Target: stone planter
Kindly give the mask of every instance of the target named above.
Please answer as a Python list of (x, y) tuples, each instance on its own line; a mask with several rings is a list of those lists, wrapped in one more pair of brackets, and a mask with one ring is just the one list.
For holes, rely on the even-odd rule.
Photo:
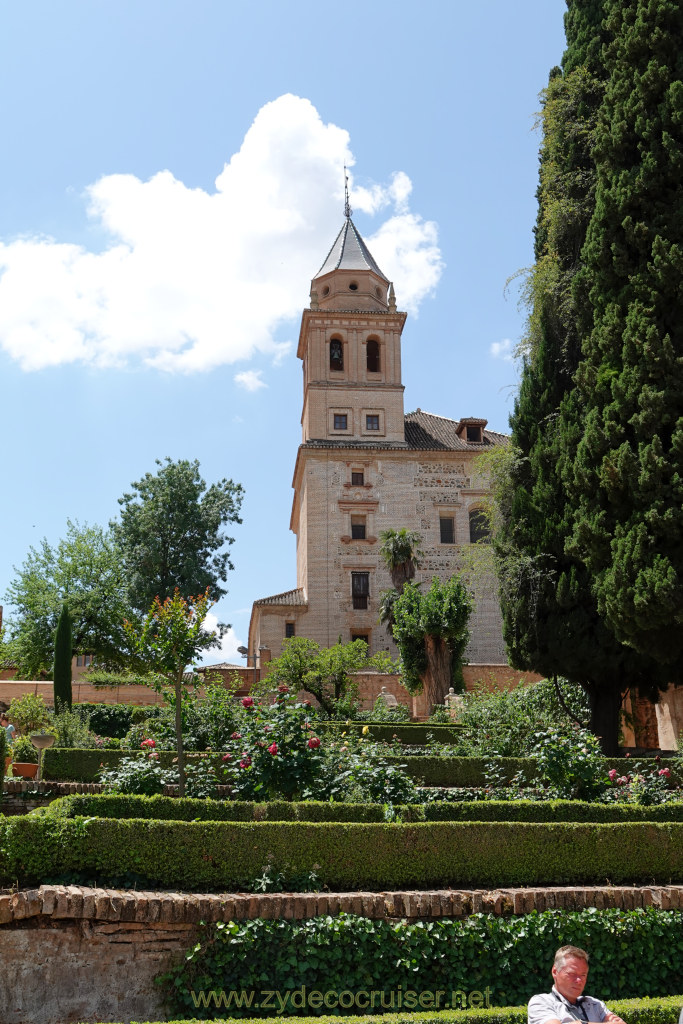
[(22, 777), (26, 779), (32, 779), (36, 777), (38, 770), (38, 764), (25, 762), (14, 762), (12, 765), (12, 772), (15, 777)]

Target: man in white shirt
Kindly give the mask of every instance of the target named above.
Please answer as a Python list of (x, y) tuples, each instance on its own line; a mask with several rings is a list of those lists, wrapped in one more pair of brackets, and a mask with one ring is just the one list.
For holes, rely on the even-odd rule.
[(528, 1006), (528, 1024), (572, 1024), (576, 1021), (594, 1024), (626, 1024), (621, 1018), (609, 1010), (601, 1000), (583, 994), (588, 974), (588, 954), (580, 948), (568, 945), (557, 950), (552, 970), (554, 984), (551, 993), (532, 996)]

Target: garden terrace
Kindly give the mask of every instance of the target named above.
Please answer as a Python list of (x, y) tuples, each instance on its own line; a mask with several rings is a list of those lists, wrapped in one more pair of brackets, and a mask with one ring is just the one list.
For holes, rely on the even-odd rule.
[(130, 876), (146, 886), (206, 891), (249, 888), (267, 866), (286, 877), (315, 879), (316, 888), (376, 890), (406, 886), (419, 889), (451, 885), (462, 887), (577, 884), (624, 883), (663, 883), (683, 881), (683, 822), (511, 822), (449, 821), (406, 823), (309, 822), (303, 821), (181, 821), (149, 819), (67, 818), (44, 814), (0, 819), (0, 882), (26, 885), (67, 876), (90, 881)]

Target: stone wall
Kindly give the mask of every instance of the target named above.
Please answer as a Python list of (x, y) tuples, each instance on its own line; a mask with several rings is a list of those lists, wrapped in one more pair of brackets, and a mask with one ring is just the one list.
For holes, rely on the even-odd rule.
[(197, 937), (199, 920), (210, 922), (262, 918), (291, 920), (344, 911), (373, 918), (406, 919), (462, 918), (474, 913), (517, 915), (549, 909), (580, 910), (588, 907), (630, 909), (653, 906), (665, 909), (683, 909), (683, 886), (621, 887), (569, 887), (485, 890), (444, 890), (421, 892), (208, 895), (109, 890), (70, 886), (43, 886), (39, 888), (0, 895), (0, 961), (3, 967), (3, 983), (0, 987), (0, 1019), (3, 1024), (65, 1024), (73, 1022), (164, 1020), (163, 1007), (154, 978), (179, 960)]

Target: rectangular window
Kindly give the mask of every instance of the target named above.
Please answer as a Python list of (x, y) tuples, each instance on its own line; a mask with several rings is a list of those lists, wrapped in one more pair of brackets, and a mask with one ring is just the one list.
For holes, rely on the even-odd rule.
[(83, 665), (83, 656), (77, 655), (76, 658), (76, 666), (78, 667), (82, 667)]
[(357, 640), (361, 640), (365, 642), (369, 647), (369, 635), (366, 633), (355, 633), (351, 632), (351, 641), (353, 642)]
[(443, 544), (455, 544), (454, 527), (454, 517), (440, 517), (440, 542)]
[(334, 413), (334, 430), (347, 430), (347, 414), (338, 414)]
[(356, 471), (351, 473), (351, 484), (355, 486), (364, 486), (364, 471)]
[(357, 540), (361, 539), (366, 540), (366, 520), (365, 516), (357, 516), (351, 515), (351, 538)]
[(366, 429), (369, 431), (379, 431), (380, 427), (380, 418), (378, 414), (367, 414), (366, 417)]
[(369, 573), (365, 572), (351, 572), (353, 607), (355, 609), (367, 609), (368, 605), (369, 587)]
[(295, 622), (285, 622), (285, 639), (292, 638), (295, 636)]

